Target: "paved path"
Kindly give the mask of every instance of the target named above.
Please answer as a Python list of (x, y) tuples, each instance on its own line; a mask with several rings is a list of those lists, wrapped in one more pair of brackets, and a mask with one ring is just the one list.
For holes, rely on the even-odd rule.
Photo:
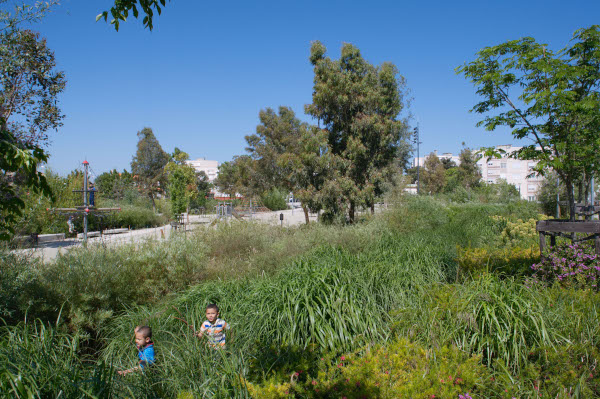
[[(134, 243), (149, 239), (168, 239), (171, 233), (172, 229), (170, 225), (166, 225), (161, 227), (132, 230), (126, 233), (89, 238), (88, 245), (121, 245), (127, 243)], [(305, 223), (305, 219), (304, 214), (301, 208), (295, 208), (281, 211), (267, 212), (252, 215), (252, 218), (244, 217), (244, 220), (252, 220), (257, 222), (268, 223), (274, 225), (288, 227)], [(29, 249), (17, 250), (17, 252), (28, 253), (41, 258), (46, 262), (54, 260), (60, 253), (64, 254), (71, 249), (82, 246), (82, 240), (71, 238), (63, 241), (45, 243), (34, 249)], [(215, 215), (208, 215), (204, 216), (194, 215), (190, 215), (190, 222), (187, 226), (188, 231), (204, 226), (208, 226), (214, 221)], [(310, 214), (310, 220), (314, 222), (317, 218), (316, 214)], [(283, 214), (283, 224), (280, 219), (280, 214)], [(227, 221), (219, 221), (222, 223)]]

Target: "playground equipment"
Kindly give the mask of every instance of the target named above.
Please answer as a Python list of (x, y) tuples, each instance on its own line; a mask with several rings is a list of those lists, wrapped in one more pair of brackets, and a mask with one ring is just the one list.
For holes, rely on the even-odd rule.
[(88, 172), (89, 164), (86, 160), (83, 162), (84, 174), (83, 190), (73, 190), (73, 192), (79, 192), (83, 193), (83, 206), (77, 206), (73, 208), (48, 208), (47, 211), (52, 212), (56, 212), (62, 215), (71, 216), (83, 216), (83, 229), (84, 229), (82, 237), (84, 243), (87, 243), (88, 235), (88, 217), (90, 213), (98, 214), (100, 216), (107, 213), (121, 210), (121, 208), (98, 208), (88, 202), (89, 193), (97, 193), (98, 191), (89, 189), (88, 178)]

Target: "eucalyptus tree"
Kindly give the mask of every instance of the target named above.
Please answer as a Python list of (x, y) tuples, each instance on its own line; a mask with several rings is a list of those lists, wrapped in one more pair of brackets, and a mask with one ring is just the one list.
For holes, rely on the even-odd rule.
[(457, 73), (461, 73), (477, 87), (477, 92), (483, 99), (473, 107), (472, 111), (486, 116), (477, 124), (491, 131), (502, 125), (512, 129), (512, 135), (517, 139), (531, 139), (531, 143), (510, 155), (520, 159), (538, 160), (536, 171), (542, 175), (551, 169), (555, 171), (566, 186), (571, 221), (575, 219), (575, 201), (573, 193), (573, 185), (584, 176), (591, 177), (600, 166), (600, 93), (600, 29), (597, 25), (575, 31), (570, 44), (556, 52), (528, 37), (485, 48), (477, 53), (478, 58), (457, 68)]
[(331, 194), (340, 195), (342, 209), (347, 203), (349, 220), (353, 222), (357, 205), (373, 205), (376, 195), (382, 184), (390, 174), (389, 170), (397, 159), (402, 148), (408, 150), (406, 121), (398, 119), (400, 112), (406, 108), (405, 99), (406, 87), (404, 78), (398, 74), (397, 68), (392, 63), (385, 63), (377, 67), (372, 65), (363, 58), (358, 48), (350, 44), (343, 44), (340, 60), (333, 60), (325, 56), (326, 49), (319, 41), (312, 43), (310, 61), (314, 68), (313, 102), (304, 108), (307, 113), (317, 119), (327, 132), (328, 143), (335, 168), (332, 172), (333, 179), (326, 182)]
[(138, 189), (147, 196), (151, 200), (154, 212), (156, 211), (155, 198), (157, 194), (163, 192), (166, 185), (165, 167), (169, 161), (170, 157), (162, 148), (155, 136), (151, 128), (146, 127), (137, 133), (138, 138), (137, 149), (136, 153), (133, 158), (131, 164), (132, 173), (138, 185)]

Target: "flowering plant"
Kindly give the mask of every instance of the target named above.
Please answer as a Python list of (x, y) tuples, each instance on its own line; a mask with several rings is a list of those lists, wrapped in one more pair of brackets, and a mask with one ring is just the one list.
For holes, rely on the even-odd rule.
[(564, 287), (598, 290), (598, 281), (600, 278), (600, 257), (595, 254), (595, 248), (590, 242), (577, 244), (561, 243), (551, 248), (549, 252), (545, 254), (541, 261), (531, 266), (535, 274), (527, 281), (532, 284), (541, 284), (550, 285), (556, 283)]

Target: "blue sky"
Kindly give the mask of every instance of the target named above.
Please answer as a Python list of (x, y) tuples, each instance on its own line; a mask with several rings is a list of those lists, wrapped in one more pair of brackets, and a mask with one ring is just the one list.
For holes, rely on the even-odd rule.
[(210, 2), (186, 0), (172, 0), (155, 20), (153, 32), (143, 29), (141, 20), (129, 19), (116, 33), (111, 25), (95, 21), (96, 15), (111, 6), (111, 1), (64, 0), (51, 15), (32, 27), (45, 37), (68, 81), (67, 88), (60, 98), (60, 105), (66, 117), (63, 127), (51, 134), (49, 167), (62, 174), (79, 167), (84, 158), (88, 160), (96, 174), (115, 168), (128, 169), (137, 144), (136, 132), (150, 126), (164, 149), (170, 153), (176, 146), (189, 153), (192, 158), (203, 157), (224, 162), (244, 152), (244, 136), (255, 132), (259, 111), (267, 107), (291, 106), (301, 119), (312, 122), (304, 113), (304, 105), (311, 102), (313, 72), (308, 60), (311, 40), (320, 40), (327, 47), (329, 57), (338, 58), (342, 42), (354, 43), (370, 63), (393, 62), (406, 79), (413, 98), (411, 111), (420, 126), (423, 155), (432, 151), (459, 152), (462, 142), (473, 148), (498, 144), (515, 143), (507, 130), (488, 132), (474, 125), (480, 117), (467, 111), (478, 101), (474, 87), (464, 77), (455, 74), (454, 68), (473, 59), (478, 49), (529, 35), (555, 49), (564, 47), (577, 29), (600, 22), (600, 4), (597, 0), (581, 1), (429, 1), (413, 2), (391, 1), (251, 1)]

